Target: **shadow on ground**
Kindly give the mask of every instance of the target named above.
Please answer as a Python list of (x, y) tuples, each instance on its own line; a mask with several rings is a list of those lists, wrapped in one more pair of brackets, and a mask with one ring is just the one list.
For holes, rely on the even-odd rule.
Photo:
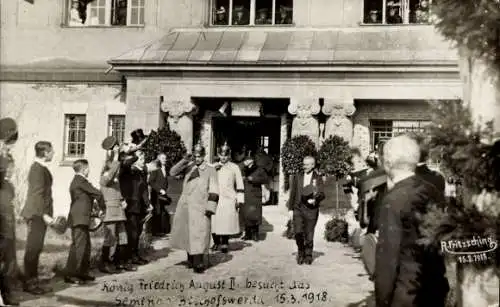
[(346, 307), (375, 307), (375, 300), (374, 291), (371, 291), (369, 295), (367, 297), (360, 301), (347, 304)]

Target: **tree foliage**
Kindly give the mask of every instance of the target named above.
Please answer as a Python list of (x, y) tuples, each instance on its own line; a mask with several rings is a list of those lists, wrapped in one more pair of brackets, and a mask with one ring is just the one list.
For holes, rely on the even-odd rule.
[(167, 169), (171, 168), (174, 164), (181, 160), (186, 153), (186, 149), (184, 143), (181, 139), (180, 135), (175, 131), (170, 129), (168, 124), (163, 128), (161, 128), (156, 131), (153, 130), (150, 134), (146, 143), (144, 146), (144, 150), (146, 158), (146, 162), (148, 163), (155, 160), (157, 157), (158, 153), (162, 152), (166, 154), (167, 160), (167, 164), (166, 162)]
[(308, 136), (302, 135), (298, 135), (286, 140), (281, 150), (281, 156), (282, 160), (283, 170), (286, 175), (290, 175), (298, 173), (302, 170), (303, 157), (307, 156), (311, 156), (316, 157), (317, 153), (316, 147), (314, 143)]
[(459, 46), (465, 47), (476, 57), (482, 58), (488, 63), (490, 67), (500, 71), (500, 0), (435, 0), (432, 4), (432, 12), (436, 16), (435, 25), (438, 30), (445, 38), (454, 42)]
[(348, 142), (341, 137), (334, 135), (325, 140), (318, 153), (318, 161), (320, 172), (325, 175), (330, 176), (334, 176), (336, 180), (340, 180), (353, 170), (353, 164), (352, 160), (353, 154)]

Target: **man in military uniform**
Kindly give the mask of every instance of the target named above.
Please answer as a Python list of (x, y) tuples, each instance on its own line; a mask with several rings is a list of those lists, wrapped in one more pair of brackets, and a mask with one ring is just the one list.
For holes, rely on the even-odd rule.
[(279, 10), (279, 14), (277, 17), (276, 25), (277, 24), (292, 24), (292, 19), (291, 14), (293, 10), (292, 8), (282, 5)]
[(19, 302), (13, 297), (12, 282), (9, 282), (9, 269), (13, 267), (17, 268), (16, 254), (15, 220), (13, 201), (15, 194), (15, 190), (13, 185), (9, 179), (12, 175), (14, 168), (14, 160), (10, 153), (10, 148), (18, 139), (17, 125), (13, 119), (9, 118), (2, 118), (0, 121), (0, 292), (5, 304), (10, 305), (19, 305)]
[(219, 190), (219, 199), (216, 212), (212, 220), (212, 232), (214, 236), (214, 249), (220, 248), (223, 253), (228, 253), (229, 236), (240, 233), (239, 216), (238, 211), (244, 202), (244, 183), (240, 168), (237, 164), (229, 161), (231, 154), (231, 150), (227, 143), (219, 148), (218, 155), (220, 161), (216, 167), (218, 176)]
[(208, 252), (210, 242), (211, 224), (211, 219), (215, 213), (219, 196), (219, 189), (216, 170), (205, 162), (205, 148), (200, 144), (196, 144), (193, 150), (193, 155), (187, 155), (170, 169), (170, 175), (173, 176), (185, 175), (183, 183), (182, 192), (177, 205), (172, 227), (170, 243), (171, 248), (183, 249), (187, 252), (189, 267), (193, 268), (195, 273), (203, 273), (206, 268), (204, 261), (204, 257)]
[(255, 24), (258, 25), (270, 24), (272, 23), (270, 18), (268, 18), (268, 8), (262, 8), (257, 11), (258, 15), (255, 21)]

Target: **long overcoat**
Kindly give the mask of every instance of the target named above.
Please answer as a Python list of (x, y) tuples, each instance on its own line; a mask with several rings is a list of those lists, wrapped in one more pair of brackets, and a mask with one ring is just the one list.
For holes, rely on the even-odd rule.
[(219, 235), (234, 235), (240, 233), (239, 216), (236, 206), (239, 203), (244, 203), (244, 184), (242, 175), (239, 166), (232, 162), (224, 163), (217, 172), (218, 176), (219, 190), (219, 200), (215, 216), (212, 219), (212, 233)]
[(210, 244), (211, 234), (211, 227), (210, 218), (206, 216), (206, 211), (216, 212), (217, 203), (219, 195), (216, 169), (204, 163), (199, 166), (188, 165), (186, 161), (182, 160), (171, 168), (170, 173), (173, 177), (185, 173), (182, 192), (178, 202), (175, 214), (173, 220), (170, 243), (172, 248), (181, 249), (192, 255), (207, 253)]
[(244, 187), (245, 201), (243, 205), (240, 209), (240, 225), (243, 227), (247, 227), (256, 226), (262, 224), (262, 189), (261, 185), (268, 182), (269, 178), (265, 169), (254, 164), (251, 167), (245, 166), (244, 162), (239, 162), (239, 166), (244, 177)]

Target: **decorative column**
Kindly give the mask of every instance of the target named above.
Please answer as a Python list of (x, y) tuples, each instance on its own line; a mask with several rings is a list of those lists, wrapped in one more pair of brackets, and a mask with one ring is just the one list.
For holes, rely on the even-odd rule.
[(193, 115), (197, 110), (196, 105), (190, 100), (170, 100), (162, 102), (160, 107), (162, 112), (168, 113), (168, 122), (171, 129), (175, 131), (180, 135), (181, 139), (184, 143), (188, 152), (191, 152), (193, 145)]
[(318, 146), (319, 144), (319, 124), (317, 120), (312, 116), (318, 114), (321, 108), (319, 102), (317, 98), (293, 98), (292, 96), (288, 109), (289, 113), (295, 116), (292, 123), (292, 136), (303, 135), (309, 136), (314, 143)]
[[(278, 205), (284, 207), (289, 197), (289, 191), (285, 189), (285, 179), (282, 162), (281, 156), (280, 155), (279, 166), (279, 182), (278, 201), (279, 201)], [(283, 146), (287, 138), (288, 129), (288, 125), (287, 114), (281, 114), (280, 123), (280, 151)]]
[(326, 122), (325, 127), (325, 131), (324, 138), (326, 139), (333, 135), (338, 135), (351, 144), (353, 137), (353, 123), (351, 117), (356, 110), (354, 106), (353, 99), (346, 99), (324, 98), (324, 104), (322, 110), (323, 114), (329, 116)]

